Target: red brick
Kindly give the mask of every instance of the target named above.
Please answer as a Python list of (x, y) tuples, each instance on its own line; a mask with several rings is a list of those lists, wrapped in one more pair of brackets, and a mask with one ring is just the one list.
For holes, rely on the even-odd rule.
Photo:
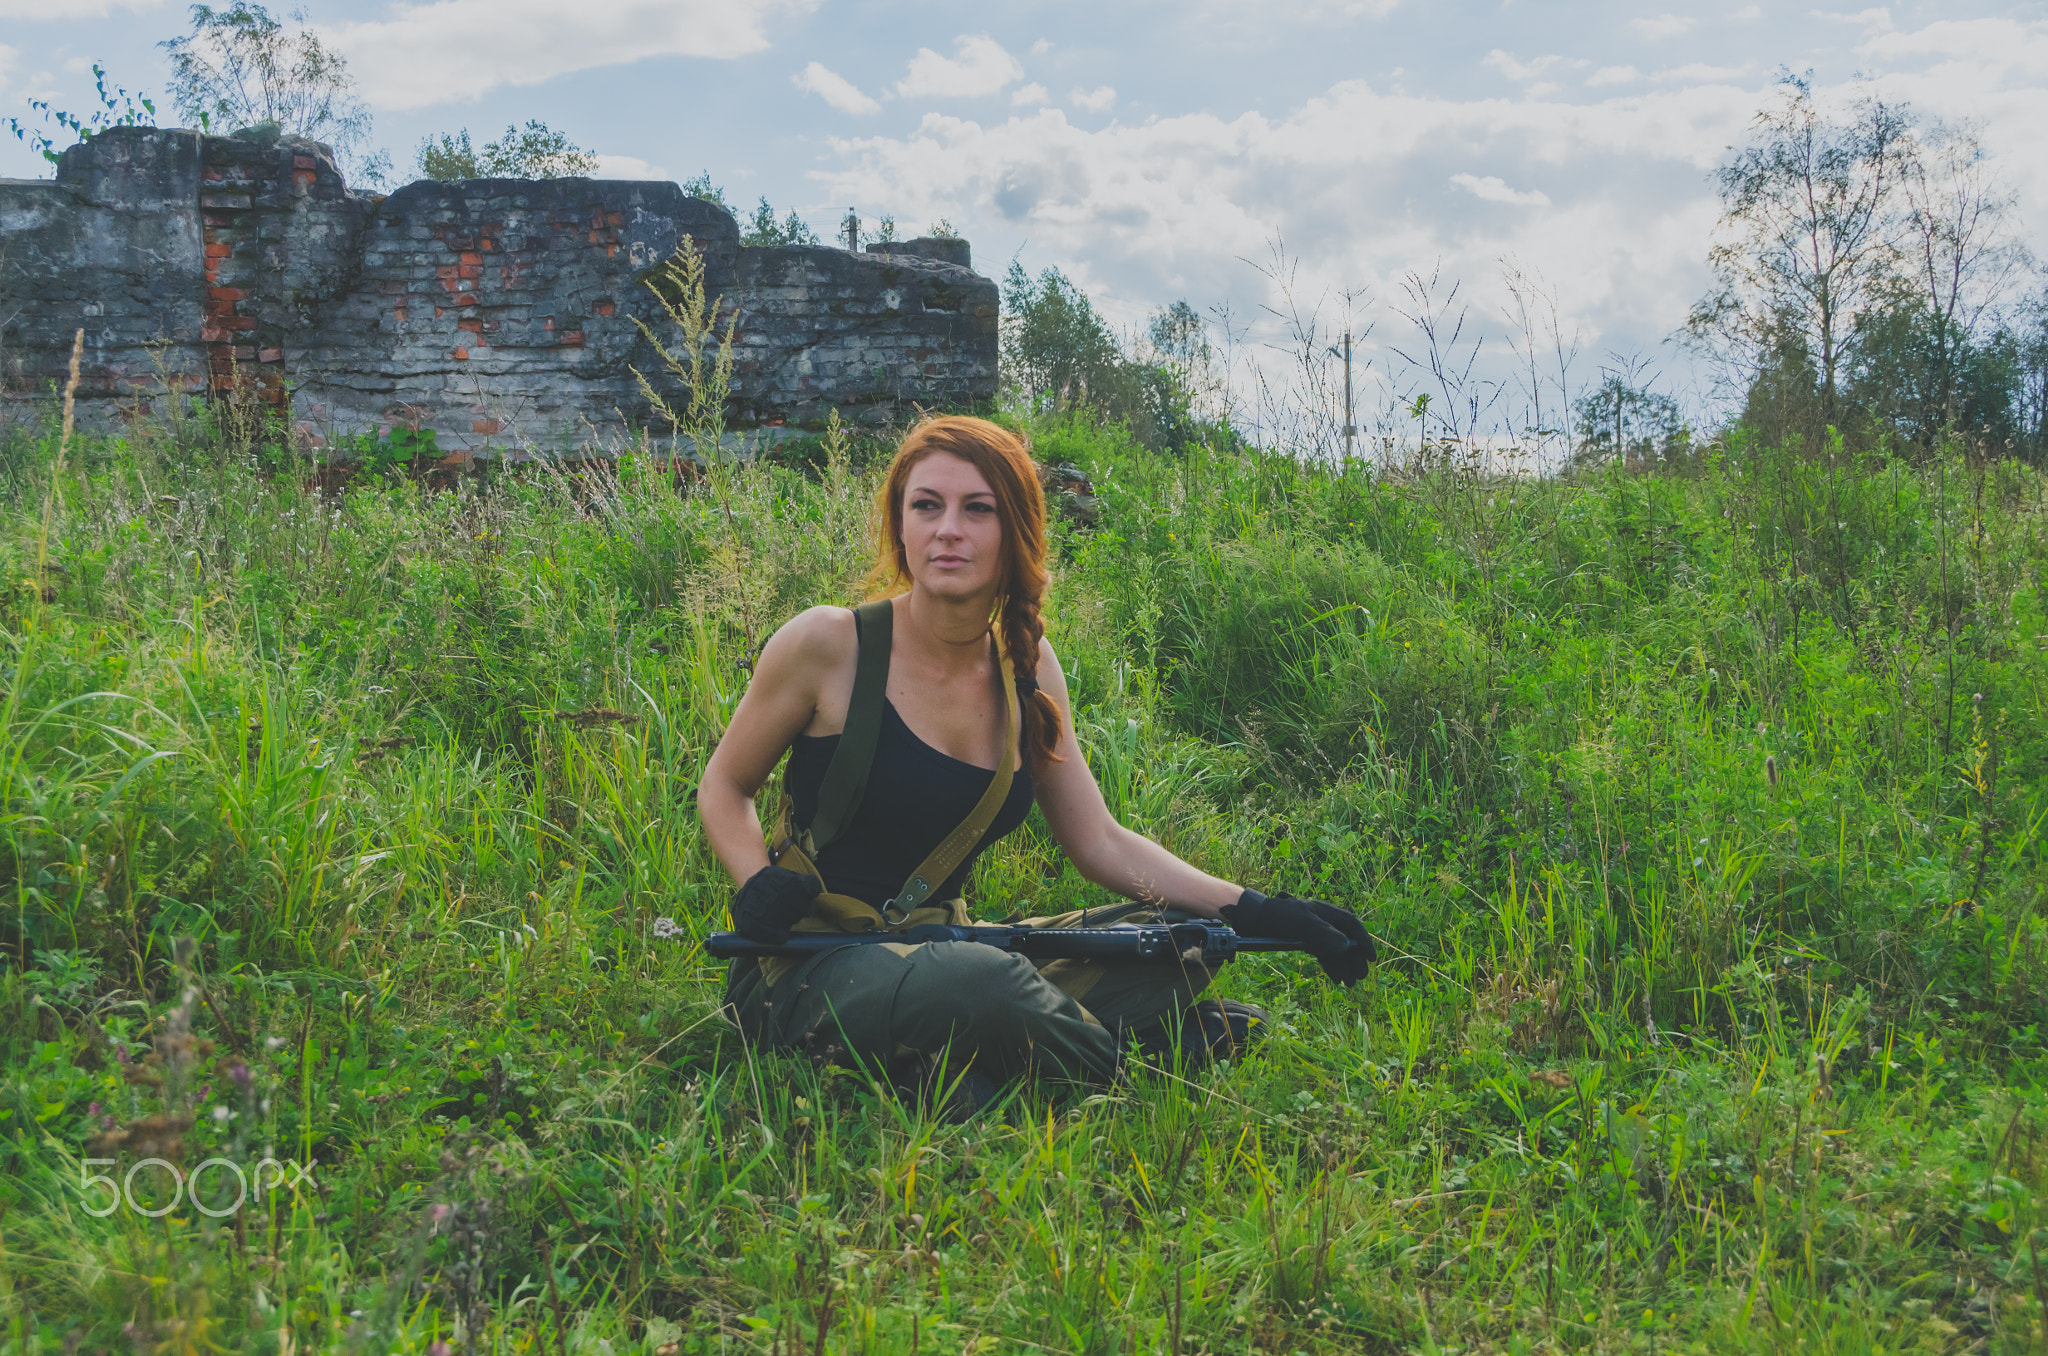
[(301, 170), (315, 170), (317, 166), (315, 158), (308, 156), (294, 156), (294, 168)]
[(454, 299), (457, 307), (471, 307), (479, 304), (476, 295), (469, 293), (459, 293)]
[(257, 320), (253, 317), (241, 317), (226, 317), (219, 319), (218, 324), (220, 328), (239, 331), (254, 330), (257, 326)]
[(458, 259), (459, 264), (467, 266), (481, 265), (480, 254), (473, 251), (466, 251), (459, 254)]
[(437, 266), (435, 273), (436, 278), (445, 281), (454, 280), (460, 276), (459, 266), (448, 265), (446, 266)]
[(469, 356), (467, 348), (459, 348), (454, 349), (453, 356), (454, 359), (460, 361), (466, 361)]
[(584, 333), (580, 330), (569, 330), (561, 332), (559, 343), (566, 346), (582, 345), (584, 341)]
[(208, 299), (213, 301), (228, 302), (238, 302), (248, 299), (249, 294), (245, 289), (230, 287), (214, 286), (207, 289)]
[(595, 304), (594, 310), (597, 315), (608, 317), (615, 314), (615, 304), (610, 301), (600, 301)]
[(466, 318), (458, 321), (458, 330), (481, 334), (484, 322), (479, 318)]
[(266, 364), (281, 363), (284, 355), (281, 348), (265, 348), (258, 351), (258, 361)]
[(473, 421), (473, 434), (495, 435), (501, 432), (501, 422), (496, 419), (479, 419)]
[(225, 242), (209, 241), (205, 247), (205, 255), (210, 258), (223, 258), (232, 256), (232, 245)]

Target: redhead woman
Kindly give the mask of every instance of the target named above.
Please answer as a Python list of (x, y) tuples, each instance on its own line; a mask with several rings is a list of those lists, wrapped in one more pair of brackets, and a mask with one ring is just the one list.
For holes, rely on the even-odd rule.
[[(1130, 902), (1086, 912), (1087, 925), (1218, 917), (1241, 932), (1299, 940), (1340, 983), (1364, 976), (1373, 946), (1354, 914), (1319, 901), (1261, 894), (1203, 872), (1113, 819), (1076, 743), (1063, 671), (1039, 619), (1047, 577), (1044, 501), (1034, 462), (1020, 438), (983, 419), (944, 416), (917, 425), (894, 456), (883, 486), (875, 588), (887, 601), (860, 610), (815, 606), (786, 623), (763, 648), (750, 685), (703, 774), (698, 801), (708, 840), (739, 887), (730, 904), (735, 928), (752, 940), (781, 944), (792, 930), (820, 931), (968, 921), (959, 897), (976, 855), (1023, 823), (1035, 799), (1052, 834), (1082, 875)], [(971, 942), (849, 945), (795, 959), (734, 961), (727, 996), (749, 1042), (889, 1068), (899, 1081), (967, 1073), (977, 1094), (1031, 1072), (1081, 1083), (1113, 1078), (1127, 1048), (1198, 1061), (1234, 1049), (1264, 1017), (1254, 1007), (1199, 998), (1210, 972), (1170, 963), (1042, 962)], [(756, 812), (755, 797), (786, 751), (791, 820), (770, 847)], [(849, 798), (832, 790), (844, 742), (870, 747), (864, 782)], [(863, 652), (872, 660), (863, 690), (867, 720), (854, 708)], [(936, 860), (954, 869), (929, 885), (916, 874)], [(1080, 925), (1082, 914), (1027, 920), (1041, 926)], [(844, 820), (818, 841), (822, 819)]]

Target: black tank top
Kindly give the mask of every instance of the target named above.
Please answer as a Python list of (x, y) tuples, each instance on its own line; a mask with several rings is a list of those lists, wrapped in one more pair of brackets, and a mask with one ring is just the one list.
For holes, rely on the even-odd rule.
[[(900, 890), (910, 875), (975, 806), (994, 779), (995, 772), (945, 755), (917, 737), (885, 698), (882, 722), (865, 792), (853, 819), (816, 859), (828, 891), (851, 895), (878, 909)], [(810, 825), (825, 772), (842, 736), (836, 735), (796, 737), (786, 768), (785, 783), (798, 825)], [(929, 896), (935, 902), (958, 897), (978, 855), (1024, 822), (1034, 798), (1028, 766), (1017, 769), (1009, 793), (988, 830), (959, 868)], [(1029, 680), (1019, 688), (1020, 705), (1026, 710), (1037, 683)]]

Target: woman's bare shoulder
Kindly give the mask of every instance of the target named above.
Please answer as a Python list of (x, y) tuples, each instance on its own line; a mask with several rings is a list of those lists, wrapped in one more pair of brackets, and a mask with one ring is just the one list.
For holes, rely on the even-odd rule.
[(809, 608), (784, 623), (764, 646), (757, 672), (765, 668), (788, 674), (825, 675), (852, 661), (859, 647), (852, 611), (842, 607), (821, 605)]
[(1063, 698), (1066, 691), (1065, 675), (1049, 638), (1040, 637), (1036, 673), (1040, 688)]

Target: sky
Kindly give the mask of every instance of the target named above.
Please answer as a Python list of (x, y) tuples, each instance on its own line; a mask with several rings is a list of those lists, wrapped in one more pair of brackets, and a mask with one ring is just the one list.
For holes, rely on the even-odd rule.
[[(971, 241), (978, 271), (1062, 269), (1116, 325), (1133, 328), (1177, 298), (1244, 331), (1240, 347), (1284, 366), (1286, 296), (1331, 338), (1349, 318), (1361, 333), (1359, 364), (1396, 387), (1416, 382), (1415, 279), (1434, 279), (1429, 303), (1470, 308), (1463, 339), (1483, 338), (1482, 368), (1507, 371), (1515, 269), (1524, 294), (1554, 297), (1561, 333), (1577, 343), (1576, 380), (1640, 354), (1682, 398), (1705, 400), (1700, 375), (1666, 342), (1708, 284), (1705, 257), (1719, 206), (1711, 176), (1789, 68), (1841, 102), (1873, 90), (1935, 118), (1978, 121), (1995, 169), (2015, 191), (2029, 240), (2048, 212), (2048, 4), (1917, 3), (1847, 12), (1763, 4), (1536, 4), (1526, 0), (1015, 0), (1003, 6), (844, 0), (424, 0), (307, 0), (305, 19), (345, 56), (376, 119), (375, 138), (404, 170), (422, 137), (467, 127), (481, 140), (536, 117), (598, 154), (606, 177), (712, 178), (740, 205), (764, 196), (829, 238), (849, 207), (869, 221), (889, 212), (907, 235), (943, 219)], [(168, 68), (156, 43), (186, 30), (188, 10), (170, 0), (0, 0), (0, 112), (30, 119), (29, 98), (88, 108), (94, 60), (116, 84), (162, 98)], [(48, 168), (12, 136), (0, 137), (0, 175), (38, 177)]]

